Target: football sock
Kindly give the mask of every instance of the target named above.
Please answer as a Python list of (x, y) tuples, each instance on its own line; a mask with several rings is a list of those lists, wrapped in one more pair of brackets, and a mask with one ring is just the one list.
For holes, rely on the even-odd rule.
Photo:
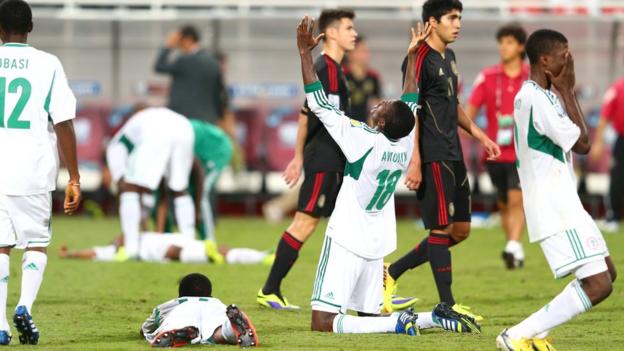
[(536, 335), (535, 334), (535, 338), (542, 339), (546, 338), (549, 334), (550, 330), (547, 330), (547, 331), (540, 333)]
[[(428, 237), (425, 237), (415, 248), (399, 259), (388, 267), (388, 271), (391, 277), (396, 280), (404, 273), (409, 270), (419, 266), (429, 261), (428, 246)], [(449, 236), (449, 248), (457, 244), (457, 242)]]
[(381, 317), (363, 317), (339, 314), (333, 319), (333, 332), (336, 333), (394, 333), (397, 323), (398, 314), (396, 313), (392, 315)]
[(6, 254), (0, 254), (0, 330), (6, 331), (10, 330), (6, 315), (6, 309), (8, 288), (8, 284), (10, 272), (10, 257)]
[(95, 255), (94, 255), (93, 259), (97, 261), (112, 261), (115, 259), (117, 251), (117, 247), (116, 246), (111, 244), (112, 245), (102, 246), (96, 246), (92, 248), (94, 252)]
[(227, 321), (222, 324), (221, 329), (221, 333), (222, 335), (224, 340), (231, 344), (237, 344), (237, 339), (230, 322), (228, 319)]
[(267, 252), (253, 249), (245, 248), (233, 248), (228, 251), (225, 257), (226, 262), (229, 263), (248, 264), (261, 263), (266, 256), (267, 256)]
[(429, 260), (441, 303), (445, 302), (450, 306), (456, 305), (453, 297), (451, 289), (452, 279), (452, 275), (451, 254), (449, 250), (449, 245), (450, 241), (448, 235), (431, 233), (429, 236), (428, 241)]
[(174, 211), (176, 219), (177, 226), (180, 233), (184, 236), (191, 239), (195, 239), (195, 206), (192, 197), (189, 195), (182, 195), (184, 196), (179, 196), (174, 199)]
[(524, 253), (522, 245), (519, 241), (513, 240), (509, 240), (506, 245), (505, 249), (504, 250), (505, 252), (513, 254), (515, 259), (522, 260), (524, 259)]
[(578, 315), (591, 309), (592, 303), (582, 288), (581, 282), (575, 279), (563, 289), (563, 291), (541, 309), (533, 314), (517, 325), (508, 330), (508, 335), (514, 339), (525, 338), (532, 338), (539, 334), (546, 332), (557, 326), (566, 322)]
[(17, 306), (24, 305), (32, 315), (32, 306), (37, 296), (43, 277), (47, 262), (47, 256), (45, 253), (37, 251), (25, 251), (22, 258), (22, 275), (21, 294)]
[(420, 329), (427, 329), (431, 328), (440, 327), (439, 323), (434, 322), (432, 312), (419, 312), (417, 313), (418, 317), (416, 321), (416, 322)]
[(298, 240), (285, 230), (280, 240), (277, 247), (275, 260), (272, 266), (267, 280), (262, 290), (264, 294), (280, 294), (280, 290), (281, 282), (288, 273), (292, 266), (296, 261), (303, 242)]
[(138, 257), (140, 228), (141, 212), (141, 207), (139, 193), (133, 192), (123, 192), (120, 196), (119, 212), (122, 232), (124, 236), (124, 247), (129, 257)]
[(141, 219), (146, 219), (150, 218), (151, 212), (155, 205), (155, 197), (150, 193), (145, 193), (141, 194), (141, 210), (142, 208), (141, 215)]
[(183, 263), (205, 263), (209, 262), (209, 258), (207, 257), (206, 250), (204, 245), (184, 245), (181, 250), (179, 256), (179, 261)]

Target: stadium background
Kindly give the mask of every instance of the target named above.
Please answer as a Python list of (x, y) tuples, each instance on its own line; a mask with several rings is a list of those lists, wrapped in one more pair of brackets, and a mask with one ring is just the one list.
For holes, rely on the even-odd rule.
[[(231, 96), (231, 107), (236, 112), (238, 140), (245, 150), (246, 162), (244, 171), (224, 173), (217, 187), (220, 194), (221, 212), (256, 214), (260, 203), (285, 189), (280, 173), (291, 158), (296, 132), (296, 116), (303, 98), (293, 32), (297, 19), (306, 14), (317, 15), (323, 7), (342, 6), (355, 8), (357, 15), (356, 30), (367, 38), (371, 52), (371, 66), (381, 74), (384, 97), (397, 97), (400, 91), (400, 65), (408, 35), (408, 29), (420, 15), (421, 1), (392, 0), (384, 2), (365, 0), (356, 1), (214, 0), (32, 0), (36, 23), (30, 41), (34, 46), (58, 55), (64, 65), (72, 87), (79, 100), (78, 118), (76, 124), (83, 189), (94, 202), (88, 202), (88, 210), (96, 214), (99, 204), (108, 212), (115, 212), (110, 195), (102, 186), (103, 152), (107, 139), (120, 123), (120, 117), (132, 103), (140, 101), (158, 105), (166, 103), (168, 78), (154, 73), (153, 66), (158, 50), (169, 32), (184, 24), (194, 24), (202, 31), (202, 47), (227, 54), (228, 66), (225, 76)], [(624, 16), (624, 4), (618, 1), (565, 1), (559, 0), (511, 1), (465, 0), (461, 39), (451, 47), (457, 52), (462, 82), (462, 96), (466, 99), (479, 69), (499, 61), (494, 34), (499, 26), (510, 21), (520, 22), (529, 31), (546, 26), (562, 31), (569, 37), (575, 57), (580, 100), (592, 127), (597, 123), (601, 99), (608, 86), (624, 72), (624, 32), (619, 22)], [(602, 196), (607, 192), (609, 155), (605, 154), (600, 162), (589, 163), (580, 158), (579, 173), (589, 175), (581, 178), (580, 191), (592, 214), (602, 213)], [(466, 161), (473, 176), (476, 207), (487, 210), (494, 209), (493, 187), (479, 161), (479, 149), (465, 139)], [(416, 209), (406, 189), (401, 188), (397, 199), (402, 213), (412, 214)], [(607, 145), (614, 135), (607, 133)], [(477, 119), (483, 127), (485, 117)], [(66, 183), (61, 176), (59, 185)]]

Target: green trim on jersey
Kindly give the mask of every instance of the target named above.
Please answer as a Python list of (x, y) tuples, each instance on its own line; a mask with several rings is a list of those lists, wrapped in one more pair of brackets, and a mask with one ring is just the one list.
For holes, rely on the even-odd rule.
[(322, 83), (318, 80), (315, 82), (304, 86), (304, 89), (305, 93), (311, 93), (319, 90), (323, 90), (323, 88)]
[(44, 106), (44, 110), (49, 114), (49, 108), (51, 99), (51, 95), (55, 79), (56, 71), (54, 71), (53, 76), (49, 90), (45, 100)]
[(6, 43), (1, 46), (8, 47), (28, 47), (31, 45), (24, 43)]
[(373, 147), (371, 147), (361, 158), (356, 161), (352, 163), (347, 161), (346, 164), (344, 172), (344, 176), (349, 176), (356, 180), (358, 180), (360, 176), (363, 169), (363, 166), (366, 159), (370, 154), (373, 149)]
[[(518, 139), (519, 141), (518, 134), (518, 128), (515, 119), (513, 121), (514, 142), (514, 146), (516, 154), (519, 154), (519, 147), (517, 141)], [(516, 157), (515, 165), (517, 169), (518, 168), (520, 167), (520, 162), (518, 157)]]
[(546, 136), (539, 133), (535, 128), (533, 122), (533, 108), (531, 105), (530, 114), (530, 118), (529, 122), (527, 139), (528, 147), (534, 150), (542, 152), (549, 155), (565, 164), (565, 159), (564, 154), (562, 149)]
[(127, 135), (122, 135), (119, 140), (120, 144), (121, 143), (127, 148), (128, 152), (129, 153), (131, 153), (133, 151), (134, 147), (134, 143), (131, 142), (126, 136)]
[(401, 101), (408, 103), (410, 102), (417, 103), (419, 98), (419, 93), (415, 92), (413, 93), (406, 93), (401, 96)]

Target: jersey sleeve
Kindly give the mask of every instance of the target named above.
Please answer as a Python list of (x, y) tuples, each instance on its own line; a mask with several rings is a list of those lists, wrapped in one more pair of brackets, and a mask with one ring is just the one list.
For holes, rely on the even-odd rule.
[(580, 136), (580, 129), (575, 123), (571, 121), (567, 114), (559, 115), (547, 96), (543, 94), (533, 99), (533, 103), (531, 109), (531, 113), (536, 130), (547, 137), (566, 152), (570, 151)]
[(374, 140), (377, 132), (371, 129), (363, 123), (349, 118), (341, 111), (329, 102), (324, 92), (320, 80), (305, 86), (306, 95), (309, 108), (318, 118), (338, 145), (349, 162), (354, 162), (360, 158), (368, 149), (374, 145)]
[(69, 86), (66, 75), (60, 62), (56, 59), (55, 69), (52, 77), (50, 89), (46, 98), (44, 106), (54, 124), (56, 124), (75, 118), (76, 114), (76, 99)]
[(483, 105), (485, 98), (485, 76), (483, 72), (480, 72), (477, 76), (474, 82), (473, 87), (468, 103), (472, 106), (478, 109)]
[(617, 95), (617, 90), (613, 86), (608, 89), (603, 98), (601, 112), (600, 117), (604, 117), (608, 120), (614, 120), (614, 116), (618, 99), (616, 99)]

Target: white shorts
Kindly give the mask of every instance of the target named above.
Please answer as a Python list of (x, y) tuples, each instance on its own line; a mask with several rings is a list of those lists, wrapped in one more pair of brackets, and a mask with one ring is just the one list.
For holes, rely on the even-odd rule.
[(349, 251), (338, 244), (333, 242), (331, 237), (325, 236), (317, 271), (311, 302), (312, 310), (334, 313), (345, 313), (349, 310), (371, 314), (378, 314), (383, 300), (382, 292), (383, 280), (383, 259), (366, 259)]
[(189, 326), (193, 326), (199, 329), (199, 337), (191, 342), (194, 344), (203, 343), (211, 343), (209, 339), (211, 338), (217, 328), (223, 325), (228, 319), (226, 313), (226, 306), (219, 300), (215, 298), (199, 298), (189, 297), (187, 301), (180, 304), (164, 316), (159, 327), (152, 333), (144, 335), (146, 340), (150, 341), (161, 332), (170, 330), (183, 328)]
[(0, 247), (16, 247), (20, 248), (29, 247), (48, 247), (52, 234), (50, 225), (52, 204), (51, 199), (51, 193), (40, 194), (21, 196), (0, 195)]
[(129, 151), (127, 146), (123, 143), (119, 141), (112, 141), (108, 146), (106, 150), (106, 158), (107, 166), (110, 172), (112, 179), (115, 183), (119, 182), (126, 172), (126, 169), (129, 155)]
[(583, 225), (578, 226), (548, 237), (540, 242), (543, 252), (556, 279), (564, 277), (574, 272), (578, 279), (583, 279), (607, 270), (605, 259), (609, 254), (605, 241), (602, 234), (593, 221), (589, 221)]
[[(186, 123), (175, 123), (175, 126), (163, 127), (164, 130), (154, 131), (143, 135), (142, 141), (133, 147), (132, 151), (128, 157), (126, 166), (123, 170), (123, 177), (126, 182), (145, 187), (151, 190), (156, 190), (163, 177), (167, 180), (167, 186), (174, 191), (184, 191), (188, 186), (188, 182), (193, 162), (194, 133), (190, 123), (182, 121)], [(113, 178), (119, 173), (120, 166), (115, 165), (116, 169), (111, 171)], [(122, 152), (109, 148), (116, 157), (122, 157)]]
[(140, 235), (139, 259), (143, 261), (154, 262), (167, 262), (166, 255), (168, 249), (172, 246), (181, 247), (180, 260), (184, 262), (207, 262), (207, 258), (205, 252), (205, 247), (204, 242), (187, 238), (179, 234), (145, 233)]

